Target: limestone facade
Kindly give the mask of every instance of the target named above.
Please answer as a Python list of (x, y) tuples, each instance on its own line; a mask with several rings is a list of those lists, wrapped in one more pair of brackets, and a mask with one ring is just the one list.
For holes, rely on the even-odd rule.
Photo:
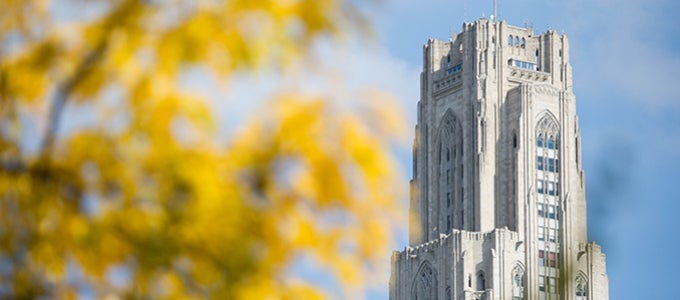
[(585, 180), (581, 164), (581, 143), (572, 84), (568, 38), (551, 30), (535, 36), (532, 29), (512, 26), (503, 21), (480, 19), (463, 25), (463, 32), (453, 35), (450, 41), (429, 40), (423, 47), (423, 70), (421, 74), (421, 91), (413, 152), (413, 178), (411, 182), (409, 246), (393, 253), (390, 283), (390, 299), (563, 299), (567, 300), (608, 299), (608, 283), (604, 255), (597, 244), (587, 242)]

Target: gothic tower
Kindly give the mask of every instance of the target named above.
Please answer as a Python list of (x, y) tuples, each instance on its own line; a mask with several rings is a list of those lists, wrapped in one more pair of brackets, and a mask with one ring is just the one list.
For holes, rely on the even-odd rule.
[(423, 47), (423, 70), (421, 74), (421, 91), (413, 152), (413, 177), (411, 183), (409, 247), (393, 253), (390, 286), (390, 300), (455, 299), (562, 299), (567, 300), (608, 299), (608, 283), (604, 255), (597, 244), (587, 242), (584, 174), (581, 165), (580, 136), (573, 92), (568, 38), (551, 30), (535, 36), (530, 28), (513, 27), (505, 22), (480, 19), (472, 23), (464, 23), (462, 32), (453, 35), (450, 41), (429, 40)]

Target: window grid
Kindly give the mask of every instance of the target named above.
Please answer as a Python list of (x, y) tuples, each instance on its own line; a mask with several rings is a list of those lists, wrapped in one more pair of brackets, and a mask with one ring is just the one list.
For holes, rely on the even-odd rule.
[(559, 223), (561, 215), (559, 202), (560, 190), (559, 174), (560, 170), (559, 149), (559, 134), (556, 123), (549, 117), (545, 116), (538, 124), (536, 139), (536, 197), (538, 253), (536, 253), (539, 266), (539, 293), (542, 299), (559, 299), (558, 277), (559, 271), (559, 238), (560, 232)]

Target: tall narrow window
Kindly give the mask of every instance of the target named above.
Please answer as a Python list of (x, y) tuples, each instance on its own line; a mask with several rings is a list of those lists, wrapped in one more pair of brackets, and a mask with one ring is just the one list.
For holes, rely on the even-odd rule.
[(588, 300), (588, 285), (587, 281), (583, 275), (579, 275), (576, 280), (576, 288), (575, 292), (576, 300)]
[(521, 267), (517, 266), (513, 271), (512, 283), (513, 283), (512, 295), (512, 299), (515, 300), (523, 300), (524, 298), (524, 272)]
[(458, 211), (462, 209), (456, 202), (457, 189), (461, 184), (461, 179), (457, 176), (458, 172), (457, 170), (462, 164), (461, 157), (456, 155), (457, 151), (462, 145), (462, 128), (459, 120), (454, 114), (452, 110), (447, 110), (441, 120), (438, 130), (437, 140), (439, 152), (438, 155), (440, 163), (439, 176), (437, 191), (439, 200), (439, 207), (443, 209), (437, 216), (437, 220), (428, 221), (430, 228), (437, 227), (440, 233), (448, 232), (451, 228), (455, 228), (458, 224), (456, 216), (458, 216)]
[(480, 271), (477, 276), (477, 283), (476, 281), (478, 291), (482, 291), (486, 290), (485, 280), (484, 273)]
[(578, 167), (579, 161), (579, 142), (578, 138), (575, 138), (575, 153), (576, 163)]
[[(559, 196), (559, 176), (554, 176), (559, 170), (559, 129), (557, 121), (548, 113), (537, 122), (536, 135), (536, 156), (537, 166), (536, 179), (537, 183), (536, 204), (539, 210), (536, 223), (538, 246), (538, 267), (541, 274), (553, 274), (557, 270), (548, 270), (548, 268), (559, 268), (559, 248), (558, 244), (560, 231), (559, 222), (554, 222), (559, 219), (560, 201), (554, 198)], [(560, 293), (557, 288), (560, 278), (552, 276), (540, 276), (539, 281), (539, 299), (557, 299), (556, 294)]]

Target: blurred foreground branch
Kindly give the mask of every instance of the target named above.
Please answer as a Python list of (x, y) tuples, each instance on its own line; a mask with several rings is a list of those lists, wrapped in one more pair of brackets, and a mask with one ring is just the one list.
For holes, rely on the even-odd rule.
[[(379, 120), (395, 119), (387, 104), (376, 114), (357, 114), (323, 98), (286, 94), (274, 99), (232, 141), (219, 140), (214, 133), (216, 122), (213, 110), (201, 97), (182, 90), (179, 78), (190, 68), (201, 67), (225, 82), (236, 69), (254, 71), (267, 65), (284, 65), (305, 56), (314, 41), (323, 36), (339, 36), (364, 19), (350, 1), (134, 1), (112, 0), (91, 2), (65, 1), (57, 3), (80, 13), (67, 19), (43, 1), (0, 1), (0, 97), (3, 101), (0, 122), (0, 297), (23, 298), (96, 296), (260, 299), (269, 297), (303, 299), (321, 297), (324, 293), (312, 285), (287, 275), (302, 255), (318, 262), (349, 293), (360, 288), (381, 269), (390, 237), (390, 219), (398, 215), (392, 201), (400, 196), (392, 186), (401, 181), (389, 147), (396, 137), (394, 127)], [(81, 117), (66, 113), (66, 106), (82, 107), (95, 116), (95, 125), (60, 131), (60, 121)], [(42, 139), (29, 135), (35, 123), (45, 127)], [(29, 146), (34, 139), (40, 139), (37, 150)]]

